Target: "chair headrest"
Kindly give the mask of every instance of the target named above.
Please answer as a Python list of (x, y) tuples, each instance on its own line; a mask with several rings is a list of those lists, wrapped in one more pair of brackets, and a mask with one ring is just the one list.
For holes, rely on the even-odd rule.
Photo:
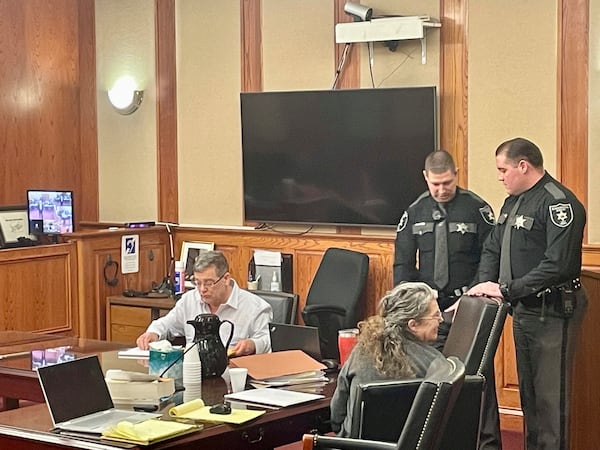
[(463, 295), (460, 300), (459, 306), (443, 350), (444, 356), (455, 356), (465, 363), (467, 374), (475, 374), (483, 370), (483, 365), (489, 364), (490, 354), (492, 358), (495, 353), (507, 313), (507, 305), (496, 299)]

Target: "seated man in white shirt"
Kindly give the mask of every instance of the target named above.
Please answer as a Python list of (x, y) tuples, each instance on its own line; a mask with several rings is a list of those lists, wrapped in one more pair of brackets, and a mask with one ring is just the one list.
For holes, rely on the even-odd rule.
[[(272, 319), (273, 315), (271, 306), (261, 298), (239, 287), (231, 277), (227, 260), (221, 252), (215, 251), (202, 252), (196, 259), (193, 269), (196, 288), (185, 293), (168, 314), (152, 322), (145, 333), (139, 336), (136, 342), (139, 349), (148, 349), (151, 342), (166, 338), (168, 332), (178, 335), (185, 335), (187, 345), (193, 343), (195, 331), (193, 326), (187, 324), (187, 320), (192, 320), (199, 314), (213, 313), (223, 320), (230, 320), (234, 325), (234, 332), (228, 353), (237, 356), (270, 352), (271, 347), (268, 324)], [(219, 329), (224, 346), (230, 333), (230, 324), (225, 324)]]

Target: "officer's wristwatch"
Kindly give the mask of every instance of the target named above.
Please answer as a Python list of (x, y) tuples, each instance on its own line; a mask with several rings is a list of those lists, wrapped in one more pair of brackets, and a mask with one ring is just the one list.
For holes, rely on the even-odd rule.
[(509, 296), (508, 285), (505, 283), (501, 283), (499, 287), (499, 289), (505, 301), (509, 301)]

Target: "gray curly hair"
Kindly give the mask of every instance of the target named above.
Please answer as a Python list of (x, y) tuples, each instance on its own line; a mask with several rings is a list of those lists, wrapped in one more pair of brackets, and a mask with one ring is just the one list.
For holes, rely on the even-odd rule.
[(426, 316), (428, 311), (431, 300), (436, 298), (436, 292), (426, 284), (421, 282), (402, 282), (392, 289), (379, 301), (378, 314), (358, 323), (359, 331), (358, 344), (365, 353), (373, 355), (375, 367), (383, 374), (389, 377), (402, 377), (413, 376), (414, 372), (405, 353), (404, 343), (408, 340), (415, 340), (416, 338), (408, 328), (409, 320), (419, 320)]

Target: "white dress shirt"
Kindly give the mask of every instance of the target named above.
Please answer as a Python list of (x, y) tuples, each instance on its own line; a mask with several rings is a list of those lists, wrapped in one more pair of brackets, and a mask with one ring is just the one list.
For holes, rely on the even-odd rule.
[[(272, 319), (273, 315), (271, 306), (258, 296), (240, 288), (235, 281), (231, 279), (233, 287), (231, 294), (226, 303), (219, 306), (216, 315), (222, 320), (230, 320), (234, 325), (234, 331), (230, 346), (234, 346), (238, 341), (249, 338), (253, 340), (256, 348), (256, 353), (266, 353), (271, 351), (271, 347), (268, 324)], [(198, 289), (193, 289), (184, 294), (167, 315), (155, 320), (149, 325), (147, 332), (156, 333), (160, 339), (165, 339), (168, 332), (185, 336), (188, 345), (194, 342), (195, 328), (187, 323), (188, 320), (193, 320), (199, 314), (206, 314), (211, 313), (210, 308), (202, 299)], [(227, 342), (231, 327), (226, 323), (220, 326), (220, 336), (224, 346)]]

